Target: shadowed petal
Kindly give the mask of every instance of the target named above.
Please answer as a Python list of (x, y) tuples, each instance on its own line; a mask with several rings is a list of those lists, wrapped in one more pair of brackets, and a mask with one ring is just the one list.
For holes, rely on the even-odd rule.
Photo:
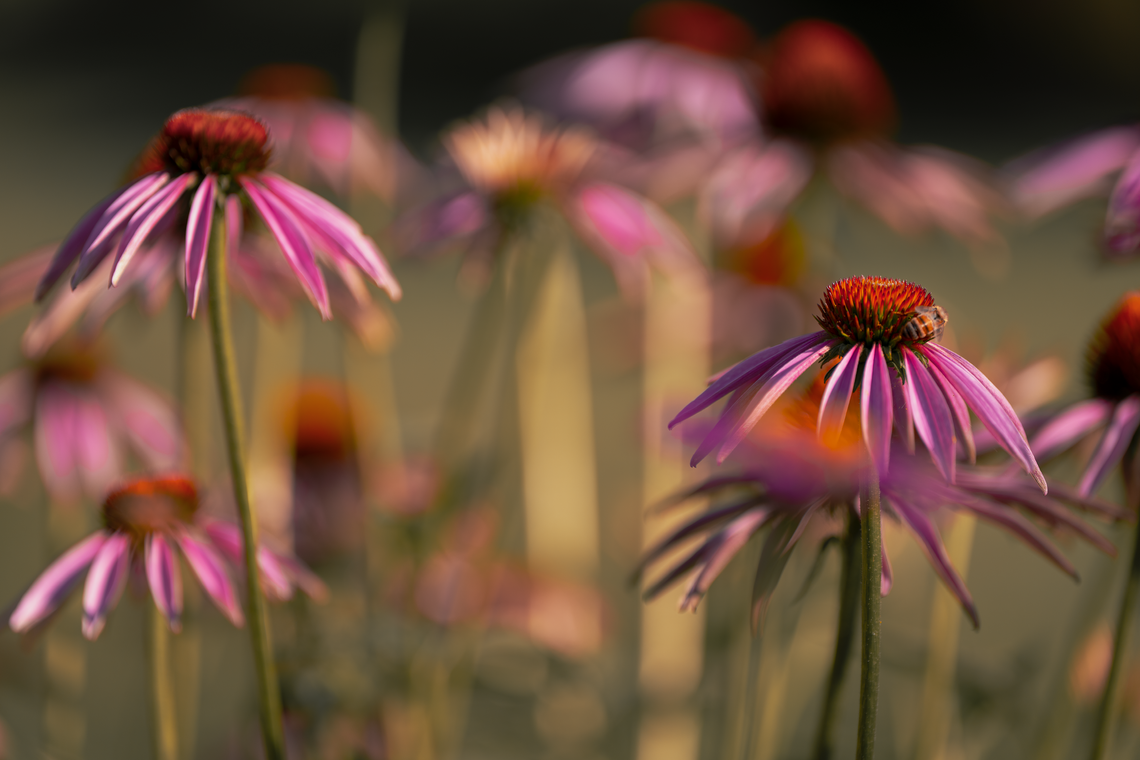
[(931, 365), (929, 369), (931, 375), (937, 383), (945, 398), (952, 414), (958, 439), (964, 446), (968, 461), (972, 463), (976, 463), (976, 451), (971, 422), (968, 408), (961, 396), (954, 388), (936, 366)]
[(890, 373), (890, 383), (891, 381), (894, 424), (906, 446), (908, 453), (915, 454), (915, 435), (912, 412), (910, 406), (907, 402), (907, 392), (900, 376), (896, 373)]
[(953, 567), (937, 529), (931, 520), (919, 511), (894, 498), (893, 503), (896, 512), (918, 540), (936, 573), (943, 581), (958, 600), (977, 630), (980, 624), (976, 608), (969, 592), (961, 578)]
[(683, 540), (699, 532), (720, 526), (723, 522), (735, 518), (743, 512), (757, 507), (760, 501), (756, 497), (709, 510), (685, 522), (658, 541), (644, 553), (634, 573), (635, 578), (639, 576), (646, 566), (664, 554)]
[(74, 417), (73, 442), (76, 459), (86, 493), (94, 500), (101, 500), (113, 482), (120, 477), (122, 470), (118, 445), (112, 434), (111, 424), (104, 409), (93, 396), (76, 399)]
[(209, 545), (196, 539), (186, 530), (178, 532), (177, 541), (185, 557), (207, 593), (222, 613), (236, 626), (242, 626), (245, 621), (231, 580), (226, 572), (223, 561)]
[(681, 611), (695, 612), (699, 602), (715, 579), (752, 536), (764, 523), (768, 513), (758, 510), (748, 512), (734, 520), (719, 533), (716, 545), (707, 555), (702, 567), (689, 584), (680, 602), (679, 607)]
[(72, 547), (48, 567), (25, 592), (9, 619), (9, 625), (14, 632), (23, 633), (49, 617), (59, 607), (74, 588), (109, 536), (102, 529)]
[(187, 313), (191, 318), (195, 317), (202, 287), (207, 254), (211, 235), (215, 205), (216, 181), (214, 175), (207, 175), (195, 193), (191, 206), (186, 229), (185, 252), (185, 279), (187, 302)]
[(278, 554), (276, 558), (292, 582), (317, 603), (326, 601), (329, 593), (326, 584), (314, 573), (297, 559), (293, 557)]
[(1104, 399), (1094, 398), (1075, 404), (1056, 416), (1042, 427), (1034, 436), (1031, 442), (1031, 449), (1037, 459), (1048, 459), (1064, 450), (1095, 428), (1108, 420), (1114, 409), (1114, 403)]
[(103, 543), (91, 564), (84, 590), (83, 601), (83, 635), (90, 640), (95, 640), (103, 629), (107, 613), (115, 606), (124, 590), (128, 575), (130, 552), (130, 540), (127, 535), (120, 533), (112, 533)]
[(762, 629), (768, 605), (790, 557), (790, 552), (786, 551), (791, 542), (792, 527), (788, 521), (779, 521), (771, 530), (765, 540), (757, 566), (751, 596), (751, 623), (753, 634)]
[(92, 232), (110, 206), (123, 194), (132, 189), (128, 187), (117, 190), (87, 212), (83, 218), (77, 223), (57, 249), (48, 267), (40, 279), (35, 289), (34, 301), (38, 302), (44, 298), (80, 254)]
[(71, 281), (73, 289), (88, 276), (110, 252), (114, 235), (121, 231), (133, 215), (149, 198), (169, 181), (169, 175), (164, 173), (150, 174), (139, 180), (128, 188), (111, 203), (92, 230), (91, 234), (83, 246), (77, 267)]
[(176, 558), (166, 538), (161, 534), (154, 533), (147, 536), (145, 547), (145, 564), (147, 577), (154, 601), (159, 610), (167, 619), (171, 630), (177, 633), (181, 627), (180, 619), (182, 608), (182, 590), (181, 577)]
[(1120, 462), (1133, 437), (1140, 422), (1140, 395), (1132, 395), (1117, 404), (1110, 421), (1079, 483), (1078, 492), (1081, 496), (1087, 496), (1096, 490), (1110, 469)]
[(879, 344), (875, 342), (864, 365), (861, 392), (861, 413), (863, 436), (866, 445), (877, 470), (881, 474), (888, 472), (893, 414), (890, 372)]
[(1079, 576), (1076, 569), (1072, 564), (1035, 525), (1015, 510), (989, 503), (984, 500), (975, 500), (968, 503), (968, 508), (982, 518), (1000, 526), (1019, 538), (1032, 548), (1048, 559), (1068, 575), (1079, 581)]
[(187, 173), (180, 176), (153, 194), (131, 217), (122, 236), (111, 272), (110, 282), (113, 287), (118, 285), (125, 271), (142, 245), (175, 205), (189, 185), (198, 177), (195, 173)]
[(925, 366), (908, 349), (902, 349), (907, 376), (904, 387), (907, 392), (909, 405), (914, 416), (914, 425), (930, 452), (933, 460), (944, 478), (950, 482), (954, 481), (956, 459), (957, 455), (953, 421), (950, 409), (943, 394)]
[(1102, 131), (1084, 137), (1045, 155), (1039, 153), (1020, 160), (1009, 167), (1009, 174), (1020, 175), (1013, 183), (1012, 196), (1021, 208), (1034, 217), (1042, 215), (1082, 198), (1108, 191), (1107, 175), (1122, 168), (1135, 151), (1140, 149), (1140, 131), (1133, 127), (1121, 127)]
[(822, 440), (830, 441), (839, 435), (845, 421), (862, 353), (862, 344), (857, 344), (849, 350), (832, 370), (821, 399), (817, 425), (817, 434)]
[(65, 502), (73, 501), (78, 495), (79, 483), (77, 455), (74, 448), (77, 408), (78, 400), (73, 392), (57, 383), (49, 382), (40, 387), (36, 396), (34, 422), (34, 442), (37, 462), (44, 484), (54, 499)]

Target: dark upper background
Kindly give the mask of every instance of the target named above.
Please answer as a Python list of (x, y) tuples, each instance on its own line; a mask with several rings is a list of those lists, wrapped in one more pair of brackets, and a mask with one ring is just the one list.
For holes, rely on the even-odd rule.
[[(1094, 0), (1079, 4), (1055, 0), (956, 0), (918, 5), (894, 0), (872, 4), (768, 0), (764, 2), (723, 2), (767, 37), (795, 18), (818, 16), (844, 24), (858, 33), (878, 56), (894, 86), (900, 109), (899, 138), (904, 141), (935, 142), (997, 160), (1082, 130), (1140, 118), (1140, 5), (1131, 0)], [(177, 3), (130, 2), (92, 3), (79, 0), (0, 0), (0, 78), (34, 83), (76, 85), (65, 89), (92, 119), (147, 118), (155, 129), (168, 112), (230, 93), (247, 69), (267, 62), (294, 61), (318, 65), (333, 74), (344, 97), (351, 95), (356, 37), (361, 21), (375, 6), (359, 0), (329, 0), (318, 5), (295, 0)], [(437, 130), (503, 92), (506, 77), (523, 66), (565, 49), (620, 39), (628, 33), (630, 14), (642, 3), (637, 0), (411, 0), (407, 2), (400, 107), (400, 130), (412, 146), (423, 150)], [(6, 107), (0, 119), (20, 118)]]

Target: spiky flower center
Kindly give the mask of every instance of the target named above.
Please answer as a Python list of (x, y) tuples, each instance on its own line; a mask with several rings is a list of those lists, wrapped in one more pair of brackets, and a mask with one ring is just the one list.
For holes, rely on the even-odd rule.
[(178, 174), (193, 172), (227, 177), (262, 171), (268, 165), (271, 151), (268, 131), (264, 124), (250, 115), (234, 111), (221, 110), (188, 109), (178, 112), (169, 118), (161, 131), (152, 141), (140, 163), (139, 175), (162, 171)]
[(635, 14), (633, 25), (636, 34), (713, 55), (729, 58), (738, 58), (747, 55), (755, 45), (755, 35), (748, 23), (730, 12), (717, 6), (693, 0), (665, 0), (644, 6)]
[(850, 138), (882, 135), (889, 131), (894, 118), (893, 98), (886, 78), (869, 50), (853, 35), (841, 27), (820, 20), (807, 20), (793, 24), (780, 33), (773, 43), (762, 83), (762, 102), (767, 123), (773, 130), (822, 144)]
[(336, 87), (331, 75), (319, 68), (302, 64), (270, 64), (255, 68), (243, 77), (239, 89), (240, 95), (257, 97), (269, 100), (279, 100), (292, 101), (314, 98), (335, 98)]
[(343, 385), (330, 380), (310, 379), (303, 382), (296, 390), (292, 400), (291, 414), (285, 415), (292, 426), (288, 433), (294, 444), (294, 452), (297, 459), (340, 461), (352, 456), (356, 450), (356, 437), (349, 395)]
[(100, 371), (102, 364), (100, 355), (94, 348), (75, 345), (57, 345), (33, 365), (37, 382), (59, 381), (80, 384), (90, 383)]
[(1098, 397), (1115, 400), (1140, 392), (1140, 292), (1133, 291), (1125, 295), (1105, 320), (1090, 343), (1088, 354), (1089, 376), (1093, 392)]
[(142, 477), (128, 482), (115, 489), (106, 497), (103, 507), (103, 522), (108, 530), (128, 534), (135, 542), (140, 543), (151, 533), (170, 533), (192, 521), (198, 508), (198, 493), (194, 482), (186, 477), (177, 475)]

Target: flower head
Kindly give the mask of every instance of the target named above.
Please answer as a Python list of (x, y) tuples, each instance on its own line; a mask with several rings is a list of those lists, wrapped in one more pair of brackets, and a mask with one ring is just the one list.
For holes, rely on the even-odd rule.
[(751, 52), (756, 42), (754, 31), (743, 19), (716, 5), (692, 0), (661, 0), (639, 8), (633, 20), (633, 27), (638, 36), (651, 38), (666, 43), (683, 47), (706, 54), (728, 58), (740, 58)]
[[(139, 478), (122, 484), (107, 495), (102, 511), (104, 527), (70, 549), (45, 570), (18, 602), (8, 621), (11, 629), (22, 634), (47, 621), (86, 574), (83, 602), (83, 634), (92, 641), (102, 632), (108, 612), (117, 604), (132, 571), (146, 576), (155, 603), (174, 631), (179, 631), (183, 599), (181, 573), (175, 551), (177, 547), (211, 599), (235, 626), (244, 624), (240, 603), (222, 555), (234, 553), (225, 538), (238, 530), (234, 525), (227, 529), (200, 516), (198, 493), (194, 482), (180, 474)], [(262, 550), (258, 558), (264, 582), (272, 589), (280, 574), (277, 568), (297, 561)]]
[(395, 299), (401, 292), (376, 246), (349, 217), (325, 200), (267, 170), (271, 157), (270, 135), (264, 124), (248, 114), (221, 109), (187, 109), (171, 116), (138, 163), (135, 180), (99, 203), (78, 223), (58, 249), (36, 292), (41, 299), (74, 263), (73, 289), (114, 253), (109, 276), (111, 285), (118, 285), (147, 243), (171, 231), (183, 241), (188, 312), (193, 317), (199, 302), (215, 211), (223, 211), (230, 240), (240, 239), (244, 205), (249, 204), (271, 232), (302, 287), (326, 318), (331, 314), (326, 283), (318, 260), (335, 269), (359, 268)]
[(723, 461), (783, 393), (816, 361), (826, 364), (834, 361), (820, 404), (817, 430), (825, 439), (837, 434), (853, 397), (858, 391), (863, 439), (880, 474), (887, 472), (890, 457), (892, 425), (896, 426), (909, 447), (913, 450), (915, 428), (943, 476), (953, 483), (959, 443), (972, 455), (973, 449), (969, 410), (973, 410), (993, 436), (1046, 489), (1045, 481), (1029, 447), (1021, 422), (1001, 393), (971, 363), (934, 341), (946, 316), (927, 291), (911, 283), (879, 277), (855, 277), (836, 282), (828, 288), (820, 302), (818, 322), (823, 329), (760, 352), (719, 374), (709, 387), (675, 417), (670, 428), (696, 414), (724, 396), (731, 396), (725, 411), (697, 448), (692, 460), (694, 465), (717, 448), (717, 461)]

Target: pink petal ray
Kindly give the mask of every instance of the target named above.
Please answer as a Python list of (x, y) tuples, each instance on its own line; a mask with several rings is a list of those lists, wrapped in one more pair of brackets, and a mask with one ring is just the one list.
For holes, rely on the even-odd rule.
[(117, 190), (88, 211), (69, 233), (57, 249), (49, 265), (36, 286), (34, 299), (37, 303), (44, 298), (84, 249), (84, 245), (104, 214), (119, 197), (132, 188), (128, 187)]
[(839, 435), (844, 424), (852, 394), (862, 352), (862, 344), (855, 344), (832, 370), (821, 399), (817, 423), (817, 436), (823, 440), (829, 440)]
[(88, 276), (110, 252), (110, 246), (115, 234), (121, 231), (135, 212), (156, 192), (170, 180), (170, 175), (163, 173), (147, 175), (122, 192), (108, 207), (92, 230), (91, 234), (83, 246), (77, 267), (71, 281), (73, 289)]
[(74, 419), (75, 451), (80, 473), (86, 493), (94, 500), (100, 501), (113, 483), (121, 477), (122, 465), (118, 443), (112, 427), (113, 421), (108, 419), (107, 412), (92, 393), (87, 397), (77, 400)]
[(243, 234), (244, 214), (240, 197), (236, 194), (231, 194), (226, 197), (224, 205), (224, 216), (226, 225), (227, 245), (227, 252), (232, 258), (241, 250), (241, 246)]
[(204, 279), (204, 273), (211, 234), (215, 206), (216, 180), (213, 175), (207, 175), (197, 190), (192, 202), (186, 230), (185, 253), (185, 278), (188, 316), (195, 318)]
[(920, 511), (896, 499), (893, 505), (897, 514), (918, 540), (936, 573), (959, 601), (964, 610), (970, 618), (976, 630), (980, 624), (976, 607), (968, 590), (963, 581), (953, 566), (936, 527), (930, 519)]
[(176, 539), (186, 559), (205, 590), (219, 609), (237, 627), (244, 625), (244, 617), (233, 585), (225, 569), (223, 561), (209, 545), (195, 538), (185, 529), (177, 534)]
[(956, 458), (957, 454), (953, 420), (945, 397), (925, 366), (909, 349), (902, 349), (907, 377), (905, 385), (909, 405), (914, 416), (914, 423), (919, 435), (929, 450), (933, 460), (947, 482), (954, 482)]
[(146, 466), (153, 471), (169, 470), (177, 466), (183, 455), (183, 439), (181, 427), (175, 408), (155, 391), (125, 375), (111, 371), (104, 371), (104, 376), (98, 381), (98, 391), (126, 435), (130, 445)]
[(167, 620), (172, 631), (176, 633), (181, 630), (182, 592), (181, 576), (176, 557), (166, 538), (162, 534), (154, 533), (147, 536), (145, 546), (145, 562), (147, 578), (155, 604)]
[(112, 286), (118, 285), (125, 271), (142, 245), (153, 232), (155, 228), (171, 211), (189, 185), (197, 179), (197, 174), (191, 172), (180, 176), (157, 191), (132, 215), (123, 233), (113, 265), (110, 280)]
[(83, 596), (83, 620), (82, 627), (83, 635), (90, 640), (95, 640), (103, 629), (107, 614), (117, 603), (125, 587), (128, 576), (130, 553), (130, 538), (124, 533), (112, 533), (106, 538), (92, 562), (88, 574)]
[(764, 522), (767, 513), (759, 511), (751, 511), (734, 520), (719, 533), (716, 547), (705, 560), (702, 567), (689, 584), (682, 597), (679, 606), (682, 611), (695, 611), (698, 603), (707, 591), (710, 585)]
[(1119, 127), (1101, 131), (1081, 138), (1059, 149), (1031, 155), (1010, 166), (1007, 172), (1015, 176), (1012, 192), (1015, 201), (1031, 216), (1041, 216), (1079, 199), (1107, 192), (1107, 175), (1122, 168), (1140, 147), (1140, 131), (1135, 127)]
[(890, 379), (892, 391), (893, 414), (895, 426), (903, 440), (908, 452), (913, 455), (915, 451), (915, 435), (912, 412), (910, 406), (907, 402), (907, 394), (900, 376), (896, 373), (890, 373)]
[(37, 578), (20, 599), (9, 619), (9, 625), (14, 632), (23, 633), (50, 617), (69, 595), (102, 547), (108, 536), (105, 531), (101, 530), (92, 534), (68, 550), (54, 562)]
[(969, 410), (963, 398), (935, 365), (930, 365), (929, 371), (943, 393), (952, 413), (956, 432), (959, 441), (963, 444), (969, 463), (976, 463), (976, 450)]
[(875, 342), (865, 362), (861, 388), (861, 416), (864, 441), (878, 472), (883, 475), (888, 472), (893, 416), (893, 403), (889, 369), (880, 345)]
[(1037, 431), (1030, 443), (1032, 451), (1037, 459), (1048, 459), (1064, 450), (1095, 428), (1105, 423), (1113, 412), (1114, 403), (1104, 399), (1094, 398), (1075, 404), (1056, 416)]
[(35, 402), (34, 441), (37, 463), (45, 486), (54, 499), (66, 503), (74, 500), (79, 494), (78, 454), (74, 447), (75, 441), (79, 400), (74, 392), (55, 382), (46, 382), (39, 388)]
[(1140, 395), (1132, 395), (1118, 403), (1093, 455), (1088, 464), (1078, 486), (1078, 493), (1083, 497), (1087, 497), (1096, 490), (1111, 469), (1120, 462), (1129, 446), (1140, 423)]
[(1053, 563), (1064, 572), (1079, 581), (1079, 575), (1075, 567), (1046, 536), (1030, 521), (1018, 512), (1003, 505), (988, 503), (984, 500), (976, 500), (969, 503), (969, 509), (980, 517), (1008, 530)]
[(1113, 254), (1134, 254), (1140, 247), (1140, 151), (1136, 152), (1119, 178), (1110, 196), (1103, 235), (1106, 249)]

